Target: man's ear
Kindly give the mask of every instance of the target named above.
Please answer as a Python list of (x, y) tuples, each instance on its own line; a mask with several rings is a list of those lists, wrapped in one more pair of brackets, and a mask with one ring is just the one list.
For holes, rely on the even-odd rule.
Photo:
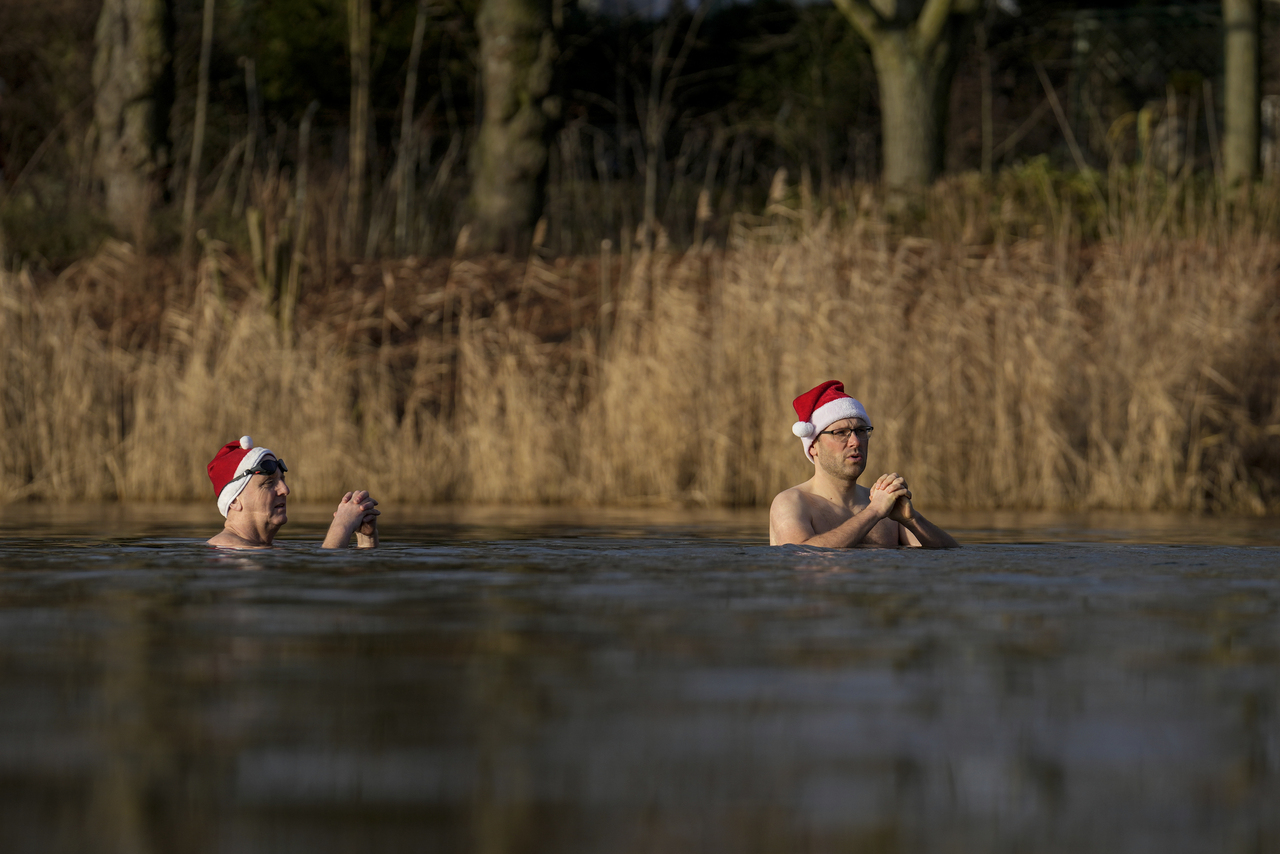
[(244, 509), (238, 496), (233, 499), (228, 506), (228, 514), (233, 510), (240, 511)]

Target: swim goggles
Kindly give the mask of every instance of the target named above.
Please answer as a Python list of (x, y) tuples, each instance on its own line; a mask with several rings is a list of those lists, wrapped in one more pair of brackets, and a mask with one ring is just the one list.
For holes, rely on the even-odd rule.
[(268, 458), (262, 460), (257, 466), (240, 474), (233, 478), (231, 482), (247, 477), (258, 474), (269, 476), (273, 475), (278, 471), (283, 473), (289, 470), (282, 459)]

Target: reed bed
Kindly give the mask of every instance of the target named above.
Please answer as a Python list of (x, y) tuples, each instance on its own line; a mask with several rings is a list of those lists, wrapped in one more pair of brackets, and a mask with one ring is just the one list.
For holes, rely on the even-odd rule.
[(738, 216), (726, 246), (518, 261), (502, 257), (303, 263), (296, 305), (262, 285), (259, 264), (209, 240), (195, 277), (116, 241), (55, 277), (0, 272), (0, 364), (3, 370), (0, 500), (205, 500), (212, 494), (203, 467), (219, 444), (247, 432), (285, 457), (298, 498), (329, 501), (348, 488), (367, 487), (389, 502), (762, 505), (812, 472), (790, 431), (792, 397), (824, 379), (841, 378), (874, 419), (870, 469), (905, 473), (922, 507), (1174, 510), (1265, 513), (1280, 507), (1280, 241), (1264, 203), (1233, 203), (1186, 185), (1149, 194), (1150, 176), (1113, 177), (1109, 186), (1067, 188), (1028, 180), (1004, 189), (964, 177), (937, 186), (909, 229), (866, 190), (823, 212), (784, 198), (757, 217)]

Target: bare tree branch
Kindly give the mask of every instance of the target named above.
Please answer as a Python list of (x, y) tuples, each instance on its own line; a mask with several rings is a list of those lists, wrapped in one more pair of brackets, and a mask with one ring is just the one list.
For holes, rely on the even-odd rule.
[(904, 11), (899, 4), (903, 2), (918, 2), (918, 0), (868, 0), (870, 6), (887, 22), (891, 22), (897, 20)]
[(917, 20), (916, 29), (916, 39), (919, 50), (928, 51), (937, 43), (953, 10), (953, 0), (926, 0)]
[(674, 95), (675, 89), (681, 81), (681, 73), (696, 40), (698, 30), (712, 4), (706, 0), (699, 3), (696, 11), (686, 30), (680, 51), (675, 60), (663, 91), (663, 101), (669, 105)]
[(835, 5), (869, 44), (874, 43), (878, 32), (885, 23), (884, 16), (866, 0), (834, 0)]

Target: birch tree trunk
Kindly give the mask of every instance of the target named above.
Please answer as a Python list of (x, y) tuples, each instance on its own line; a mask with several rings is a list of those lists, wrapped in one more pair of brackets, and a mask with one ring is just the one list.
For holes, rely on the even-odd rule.
[(173, 97), (172, 61), (173, 19), (169, 0), (104, 0), (95, 35), (95, 56), (92, 75), (95, 90), (94, 115), (98, 138), (97, 173), (103, 183), (108, 218), (118, 231), (142, 238), (149, 213), (161, 192), (160, 171), (169, 165), (168, 127)]
[(1229, 186), (1253, 180), (1257, 172), (1259, 143), (1259, 73), (1258, 0), (1223, 0), (1223, 19), (1225, 35), (1224, 54), (1224, 130), (1222, 146), (1225, 183)]
[(550, 95), (557, 48), (550, 24), (550, 8), (546, 0), (482, 0), (476, 23), (479, 34), (483, 95), (483, 115), (472, 159), (473, 178), (471, 200), (473, 215), (472, 240), (476, 249), (525, 251), (543, 206), (548, 156), (548, 140), (552, 122), (559, 117), (559, 101)]

